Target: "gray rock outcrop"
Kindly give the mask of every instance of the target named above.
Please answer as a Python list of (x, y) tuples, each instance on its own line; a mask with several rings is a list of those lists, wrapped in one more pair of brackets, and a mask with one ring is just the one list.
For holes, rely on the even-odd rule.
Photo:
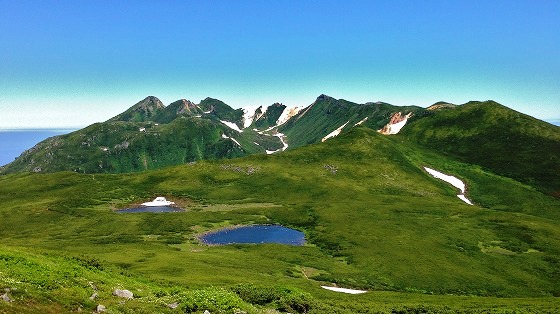
[(115, 289), (113, 292), (113, 295), (116, 296), (123, 298), (129, 299), (133, 299), (133, 297), (134, 297), (132, 292), (128, 290)]

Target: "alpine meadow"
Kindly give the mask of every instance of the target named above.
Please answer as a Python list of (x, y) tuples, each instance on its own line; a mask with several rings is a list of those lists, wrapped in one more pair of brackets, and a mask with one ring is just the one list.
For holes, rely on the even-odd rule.
[[(166, 106), (154, 95), (143, 99), (119, 115), (71, 133), (46, 139), (0, 169), (0, 294), (0, 313), (65, 313), (70, 312), (149, 313), (559, 313), (560, 302), (560, 128), (491, 101), (473, 101), (460, 105), (442, 102), (424, 107), (396, 106), (382, 102), (357, 103), (320, 94), (309, 106), (291, 107), (279, 103), (234, 109), (218, 99), (208, 98), (195, 103), (183, 98)], [(299, 246), (272, 243), (209, 245), (200, 240), (204, 234), (247, 225), (280, 225), (304, 232), (306, 244)], [(117, 210), (136, 206), (162, 196), (184, 210), (167, 213), (121, 213)], [(364, 292), (352, 295), (329, 290), (324, 287)]]

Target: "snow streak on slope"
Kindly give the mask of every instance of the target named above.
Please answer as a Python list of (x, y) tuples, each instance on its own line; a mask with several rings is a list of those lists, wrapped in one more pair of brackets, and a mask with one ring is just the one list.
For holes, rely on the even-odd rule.
[(323, 138), (322, 137), (322, 142), (323, 142), (332, 137), (339, 135), (342, 130), (349, 122), (349, 121), (343, 125), (338, 128)]
[(239, 146), (241, 147), (241, 145), (236, 139), (229, 137), (224, 134), (222, 134), (222, 138), (226, 139), (230, 139), (231, 140)]
[(283, 147), (277, 150), (273, 151), (266, 150), (267, 155), (268, 154), (272, 154), (280, 151), (284, 151), (288, 148), (288, 144), (285, 141), (285, 135), (282, 133), (278, 133), (273, 136), (277, 136), (279, 138), (283, 145)]
[(368, 117), (365, 117), (365, 118), (355, 124), (354, 127), (360, 125), (366, 121), (367, 121)]
[(243, 132), (236, 124), (228, 121), (220, 120), (220, 122), (224, 124), (234, 130), (239, 132)]
[(471, 201), (466, 198), (465, 193), (465, 184), (459, 179), (453, 176), (447, 175), (440, 172), (436, 170), (426, 167), (423, 168), (429, 173), (429, 174), (438, 179), (440, 179), (446, 182), (447, 182), (457, 188), (461, 191), (461, 194), (457, 195), (458, 197), (466, 203), (470, 205), (474, 205)]
[(351, 294), (361, 294), (366, 292), (368, 291), (360, 290), (351, 289), (335, 287), (325, 286), (321, 286), (322, 288), (333, 291), (338, 292), (346, 293)]

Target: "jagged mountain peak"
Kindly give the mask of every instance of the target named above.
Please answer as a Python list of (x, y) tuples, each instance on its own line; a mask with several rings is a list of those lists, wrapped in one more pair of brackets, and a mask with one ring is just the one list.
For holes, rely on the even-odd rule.
[(336, 100), (332, 97), (324, 94), (319, 95), (316, 99), (316, 102), (319, 101)]

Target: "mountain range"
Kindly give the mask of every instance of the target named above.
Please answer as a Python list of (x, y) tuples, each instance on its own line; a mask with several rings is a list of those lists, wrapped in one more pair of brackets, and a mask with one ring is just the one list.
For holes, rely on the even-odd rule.
[(0, 168), (0, 174), (24, 171), (42, 172), (71, 171), (83, 173), (117, 173), (146, 170), (210, 159), (232, 158), (255, 154), (272, 154), (323, 141), (357, 127), (367, 127), (388, 135), (396, 134), (402, 129), (402, 136), (410, 141), (463, 161), (483, 166), (498, 174), (510, 177), (553, 195), (560, 196), (560, 178), (556, 175), (560, 170), (560, 128), (510, 109), (493, 101), (474, 101), (461, 105), (439, 102), (424, 108), (416, 106), (400, 107), (381, 102), (355, 103), (321, 94), (311, 105), (291, 108), (278, 102), (268, 106), (253, 106), (234, 109), (218, 99), (207, 98), (196, 104), (183, 98), (166, 106), (157, 98), (150, 95), (122, 113), (104, 122), (94, 124), (69, 134), (49, 138), (26, 151), (13, 162)]

